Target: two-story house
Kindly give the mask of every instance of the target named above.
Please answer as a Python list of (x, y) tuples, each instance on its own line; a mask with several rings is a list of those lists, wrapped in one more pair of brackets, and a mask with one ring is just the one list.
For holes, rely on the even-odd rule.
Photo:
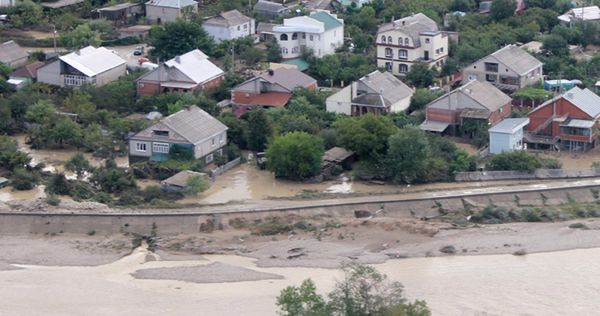
[(309, 16), (301, 16), (288, 19), (284, 19), (283, 24), (274, 26), (272, 30), (273, 34), (281, 48), (282, 58), (287, 59), (300, 57), (304, 49), (309, 49), (313, 51), (314, 56), (320, 58), (326, 55), (335, 53), (335, 50), (343, 45), (344, 35), (344, 23), (342, 19), (338, 19), (336, 15), (332, 14), (327, 11), (312, 12)]
[(92, 46), (89, 46), (60, 57), (56, 60), (42, 67), (37, 70), (37, 82), (63, 87), (78, 87), (85, 84), (97, 86), (101, 86), (116, 80), (126, 73), (126, 61), (113, 52), (103, 47), (96, 48)]
[(255, 35), (255, 20), (242, 14), (237, 10), (230, 10), (219, 14), (216, 16), (209, 18), (202, 23), (202, 27), (216, 42), (220, 42), (224, 40), (232, 40), (243, 37)]
[(525, 137), (525, 141), (531, 145), (530, 147), (537, 147), (564, 148), (573, 151), (584, 151), (594, 147), (598, 138), (598, 130), (600, 118), (600, 97), (588, 89), (582, 89), (578, 87), (574, 87), (561, 95), (555, 97), (538, 106), (528, 114), (530, 122)]
[(383, 68), (398, 76), (404, 76), (409, 70), (413, 63), (420, 62), (424, 62), (433, 67), (442, 67), (448, 57), (448, 35), (440, 31), (436, 22), (422, 13), (418, 13), (380, 26), (378, 30), (376, 39), (377, 51), (377, 64), (379, 68)]
[(182, 18), (184, 11), (188, 10), (192, 12), (198, 12), (198, 3), (193, 0), (151, 0), (145, 3), (146, 19), (151, 22), (156, 23), (173, 22), (180, 18)]
[(402, 112), (408, 109), (414, 91), (400, 80), (389, 72), (381, 72), (377, 70), (359, 79), (326, 99), (326, 111), (355, 116), (371, 113), (377, 114)]
[(214, 154), (218, 153), (222, 154), (222, 149), (227, 143), (227, 127), (218, 120), (203, 110), (195, 106), (190, 106), (163, 119), (129, 138), (129, 162), (132, 163), (145, 160), (162, 161), (169, 159), (169, 154), (175, 146), (180, 150), (192, 152), (195, 159), (202, 159), (206, 164), (211, 163), (214, 159)]
[(420, 126), (421, 129), (433, 132), (455, 134), (460, 131), (460, 127), (467, 121), (475, 122), (483, 122), (489, 126), (493, 126), (511, 114), (511, 98), (495, 87), (487, 82), (472, 81), (442, 96), (426, 105), (426, 119)]
[(224, 77), (224, 71), (210, 61), (207, 56), (201, 51), (196, 49), (183, 55), (174, 58), (162, 64), (158, 67), (142, 76), (136, 80), (137, 92), (139, 96), (148, 96), (160, 93), (177, 92), (191, 92), (202, 89), (207, 90), (218, 86)]
[(540, 82), (543, 78), (543, 64), (537, 59), (523, 49), (515, 45), (508, 45), (468, 66), (464, 67), (462, 76), (463, 84), (473, 80), (477, 80), (483, 82), (489, 82), (503, 91), (512, 92), (521, 88)]

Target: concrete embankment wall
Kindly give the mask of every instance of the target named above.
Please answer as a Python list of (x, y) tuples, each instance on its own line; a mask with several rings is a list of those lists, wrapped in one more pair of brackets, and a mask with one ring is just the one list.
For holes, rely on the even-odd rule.
[(469, 207), (483, 208), (488, 205), (511, 207), (535, 206), (540, 207), (558, 205), (573, 202), (587, 203), (600, 201), (597, 197), (600, 186), (588, 186), (570, 189), (546, 189), (524, 192), (477, 194), (461, 197), (427, 198), (381, 202), (326, 205), (290, 208), (273, 208), (261, 210), (211, 213), (207, 212), (197, 213), (190, 212), (177, 214), (153, 213), (121, 214), (112, 213), (98, 214), (56, 214), (34, 213), (0, 213), (0, 234), (55, 234), (62, 233), (85, 234), (93, 232), (97, 234), (113, 234), (127, 232), (149, 235), (154, 223), (160, 235), (179, 234), (190, 234), (228, 226), (233, 222), (242, 220), (248, 222), (259, 221), (271, 217), (295, 218), (293, 217), (328, 216), (335, 218), (354, 218), (354, 210), (365, 210), (374, 213), (383, 207), (386, 217), (417, 218), (439, 215), (439, 210), (460, 210)]

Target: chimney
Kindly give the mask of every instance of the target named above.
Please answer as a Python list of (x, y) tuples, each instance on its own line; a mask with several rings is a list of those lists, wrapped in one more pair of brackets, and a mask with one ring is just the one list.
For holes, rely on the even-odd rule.
[(272, 69), (268, 69), (268, 74), (271, 76), (275, 75), (274, 74), (274, 70)]
[(178, 54), (175, 58), (175, 62), (177, 63), (181, 63), (180, 57)]

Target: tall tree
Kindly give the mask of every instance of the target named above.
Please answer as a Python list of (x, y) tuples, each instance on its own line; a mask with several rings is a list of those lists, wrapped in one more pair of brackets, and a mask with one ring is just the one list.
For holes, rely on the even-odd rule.
[(507, 18), (513, 16), (516, 10), (516, 0), (494, 0), (490, 12), (490, 17), (496, 21), (499, 21)]
[(372, 114), (368, 114), (358, 117), (348, 118), (344, 118), (337, 121), (333, 125), (337, 133), (337, 138), (338, 144), (355, 152), (363, 159), (377, 159), (384, 155), (387, 149), (387, 141), (388, 137), (397, 132), (397, 128), (389, 118), (384, 116), (377, 116)]
[(413, 126), (407, 126), (394, 135), (389, 138), (388, 161), (389, 167), (395, 183), (411, 183), (415, 181), (423, 181), (423, 177), (427, 174), (427, 160), (429, 156), (429, 145), (426, 134), (421, 130)]
[(276, 137), (267, 149), (268, 165), (269, 169), (274, 172), (276, 176), (299, 180), (309, 178), (318, 174), (320, 170), (322, 158), (324, 151), (323, 141), (319, 137), (303, 132), (294, 132)]
[(70, 49), (77, 49), (82, 48), (88, 46), (99, 46), (101, 42), (99, 34), (97, 31), (92, 30), (88, 24), (83, 24), (78, 26), (72, 31), (61, 36), (61, 43), (66, 47)]
[(247, 143), (249, 148), (255, 151), (264, 151), (268, 142), (272, 135), (273, 131), (272, 124), (267, 115), (264, 109), (257, 109), (249, 112), (247, 116), (248, 129), (247, 138)]
[(210, 54), (213, 45), (213, 41), (201, 27), (198, 23), (182, 20), (178, 20), (173, 22), (168, 22), (161, 25), (154, 26), (151, 30), (148, 40), (149, 45), (152, 46), (150, 53), (153, 57), (158, 58), (163, 61), (170, 59), (178, 55), (184, 54), (195, 49), (201, 49), (205, 54)]
[(412, 85), (419, 88), (423, 88), (428, 87), (432, 85), (435, 72), (427, 63), (421, 62), (417, 62), (412, 65), (409, 71), (406, 76), (406, 80)]

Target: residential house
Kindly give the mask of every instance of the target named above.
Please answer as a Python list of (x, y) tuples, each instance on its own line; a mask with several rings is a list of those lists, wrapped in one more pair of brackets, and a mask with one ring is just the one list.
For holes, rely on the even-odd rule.
[(186, 10), (193, 12), (198, 12), (198, 3), (193, 0), (151, 0), (145, 3), (146, 15), (147, 20), (155, 23), (172, 22), (183, 16), (183, 12)]
[(291, 12), (287, 7), (280, 3), (272, 2), (271, 1), (259, 0), (254, 6), (253, 11), (259, 16), (266, 17), (272, 19), (276, 19), (287, 15)]
[(0, 0), (0, 7), (12, 7), (16, 6), (17, 2), (16, 0)]
[(456, 134), (464, 122), (476, 120), (485, 122), (489, 126), (493, 126), (511, 114), (511, 98), (495, 87), (487, 82), (472, 81), (448, 93), (433, 101), (426, 106), (426, 119), (420, 126), (421, 129), (434, 132)]
[(29, 56), (27, 52), (15, 42), (12, 40), (0, 44), (0, 62), (12, 68), (17, 68), (26, 64)]
[(564, 148), (573, 151), (583, 151), (594, 147), (598, 137), (598, 131), (600, 116), (600, 97), (588, 89), (583, 89), (575, 87), (570, 90), (547, 101), (537, 107), (528, 114), (530, 121), (525, 138), (526, 142), (536, 147)]
[(149, 25), (133, 25), (135, 26), (131, 26), (119, 29), (119, 37), (120, 39), (130, 37), (135, 37), (141, 39), (139, 40), (143, 40), (147, 38), (149, 34), (149, 30), (153, 27)]
[(183, 192), (188, 186), (188, 181), (193, 177), (201, 177), (205, 178), (208, 176), (204, 173), (196, 172), (188, 170), (184, 170), (160, 182), (160, 186), (162, 190), (170, 192)]
[(144, 16), (144, 8), (142, 4), (136, 3), (128, 3), (121, 3), (116, 5), (100, 8), (96, 10), (98, 18), (107, 20), (119, 25), (135, 23), (138, 17)]
[(38, 69), (37, 74), (37, 80), (39, 82), (62, 87), (78, 87), (87, 84), (97, 86), (101, 86), (116, 80), (126, 73), (126, 61), (115, 53), (103, 47), (96, 48), (92, 46), (89, 46), (59, 57), (58, 60), (56, 60)]
[(570, 26), (577, 22), (600, 21), (600, 8), (597, 6), (589, 6), (585, 7), (572, 8), (564, 14), (559, 16), (558, 17), (560, 24)]
[(489, 136), (489, 153), (492, 154), (521, 150), (525, 149), (523, 140), (524, 136), (524, 129), (529, 123), (529, 118), (506, 118), (488, 130)]
[(271, 23), (259, 22), (256, 27), (256, 31), (259, 36), (260, 41), (269, 41), (275, 38), (274, 34), (273, 29), (276, 25)]
[(295, 69), (277, 68), (279, 69), (271, 69), (264, 73), (246, 81), (233, 88), (231, 92), (232, 104), (240, 108), (245, 108), (258, 106), (269, 107), (281, 107), (287, 104), (293, 93), (296, 88), (301, 88), (316, 89), (317, 83), (315, 79)]
[(189, 92), (204, 89), (210, 89), (219, 85), (224, 76), (224, 71), (211, 62), (205, 54), (201, 50), (196, 49), (185, 54), (174, 58), (160, 65), (156, 68), (137, 79), (136, 83), (138, 96), (148, 96), (160, 93), (171, 92)]
[(19, 89), (36, 81), (37, 77), (37, 70), (46, 64), (40, 61), (37, 61), (30, 64), (28, 64), (19, 68), (13, 72), (9, 74), (9, 80), (7, 81), (15, 90), (19, 90)]
[(162, 119), (156, 123), (129, 138), (129, 159), (130, 163), (146, 160), (159, 161), (167, 160), (172, 149), (176, 148), (182, 151), (190, 151), (195, 159), (202, 159), (206, 164), (211, 163), (214, 159), (214, 154), (223, 152), (222, 148), (227, 144), (227, 127), (218, 120), (203, 110), (195, 106), (191, 106)]
[(309, 49), (313, 51), (314, 56), (320, 58), (326, 55), (335, 53), (335, 50), (343, 45), (344, 37), (344, 23), (342, 19), (338, 19), (337, 16), (326, 11), (313, 12), (308, 16), (300, 16), (288, 19), (284, 19), (283, 24), (279, 25), (273, 27), (273, 32), (281, 49), (282, 57), (285, 59), (297, 58), (301, 56), (303, 49)]
[(79, 5), (84, 3), (84, 0), (57, 0), (59, 1), (45, 2), (41, 2), (40, 5), (46, 9), (54, 11), (58, 11), (68, 7), (74, 7), (79, 6)]
[(252, 36), (256, 33), (255, 26), (255, 20), (242, 14), (237, 10), (232, 10), (230, 11), (223, 12), (216, 16), (207, 19), (202, 24), (203, 29), (207, 32), (209, 36), (213, 37), (216, 42), (220, 42), (224, 40), (232, 40), (243, 37)]
[(537, 59), (521, 48), (515, 45), (508, 45), (479, 60), (463, 69), (462, 82), (464, 84), (470, 81), (475, 80), (491, 83), (500, 89), (507, 92), (511, 92), (529, 85), (541, 82), (543, 75), (543, 64)]
[(426, 63), (432, 67), (442, 67), (448, 57), (448, 35), (440, 31), (436, 22), (422, 13), (418, 13), (380, 26), (378, 30), (376, 39), (377, 51), (377, 66), (391, 72), (395, 75), (402, 76), (406, 74), (414, 63), (421, 62)]
[(395, 76), (389, 72), (381, 72), (377, 70), (361, 78), (326, 99), (326, 108), (328, 112), (357, 116), (368, 113), (382, 114), (383, 113), (395, 113), (404, 111), (408, 109), (414, 91)]

